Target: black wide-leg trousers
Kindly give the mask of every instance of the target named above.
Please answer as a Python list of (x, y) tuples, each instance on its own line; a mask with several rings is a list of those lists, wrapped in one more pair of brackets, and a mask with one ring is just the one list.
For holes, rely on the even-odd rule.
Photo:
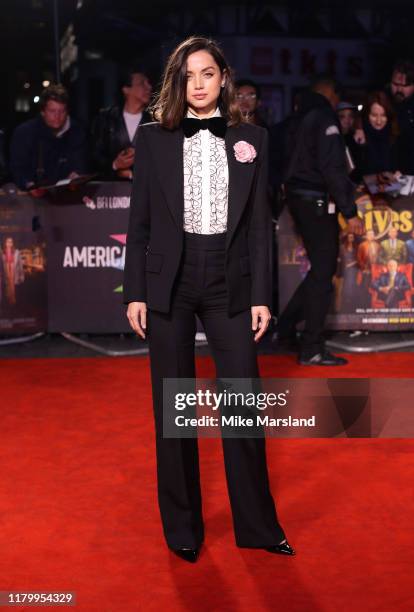
[[(202, 322), (215, 363), (217, 378), (258, 378), (256, 347), (251, 324), (250, 309), (231, 317), (227, 313), (227, 295), (225, 277), (225, 234), (201, 235), (186, 233), (183, 259), (173, 294), (171, 311), (167, 314), (148, 310), (148, 329), (156, 438), (158, 499), (166, 542), (171, 548), (200, 546), (204, 536), (197, 438), (163, 438), (163, 378), (195, 378), (195, 361), (194, 346), (197, 314)], [(264, 438), (222, 438), (226, 477), (232, 513), (236, 544), (242, 547), (259, 547), (277, 544), (286, 537), (278, 522), (274, 503), (269, 487)]]

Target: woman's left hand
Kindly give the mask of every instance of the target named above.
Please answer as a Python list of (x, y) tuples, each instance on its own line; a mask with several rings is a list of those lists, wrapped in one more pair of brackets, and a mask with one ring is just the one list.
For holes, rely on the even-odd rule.
[(271, 314), (269, 308), (266, 306), (251, 306), (252, 322), (252, 330), (257, 332), (254, 337), (255, 342), (259, 341), (266, 331), (269, 325), (271, 318)]

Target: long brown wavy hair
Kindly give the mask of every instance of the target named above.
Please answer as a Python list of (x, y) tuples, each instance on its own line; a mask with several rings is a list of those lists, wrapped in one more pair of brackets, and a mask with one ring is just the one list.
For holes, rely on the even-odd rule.
[(364, 105), (362, 114), (365, 121), (369, 122), (369, 115), (374, 104), (381, 106), (384, 110), (390, 126), (390, 138), (391, 142), (395, 141), (399, 134), (399, 128), (396, 114), (393, 108), (389, 97), (384, 91), (378, 90), (368, 94)]
[(241, 114), (235, 98), (235, 89), (232, 69), (230, 68), (218, 43), (209, 38), (198, 36), (192, 36), (179, 44), (171, 54), (167, 62), (163, 77), (161, 89), (150, 109), (155, 120), (159, 121), (164, 128), (171, 130), (176, 129), (180, 124), (186, 113), (187, 107), (186, 93), (187, 89), (187, 60), (190, 54), (202, 50), (208, 52), (213, 58), (220, 70), (221, 74), (226, 73), (225, 86), (221, 89), (218, 101), (218, 106), (222, 115), (227, 119), (228, 125), (239, 125), (242, 120)]

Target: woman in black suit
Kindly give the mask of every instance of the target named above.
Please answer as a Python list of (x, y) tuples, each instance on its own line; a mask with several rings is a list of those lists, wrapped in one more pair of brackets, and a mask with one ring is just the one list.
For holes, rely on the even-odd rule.
[[(124, 285), (124, 302), (128, 304), (127, 315), (131, 326), (142, 339), (148, 334), (156, 434), (158, 497), (165, 538), (170, 549), (187, 561), (196, 562), (204, 536), (199, 471), (197, 438), (163, 438), (163, 378), (195, 378), (194, 340), (196, 313), (202, 321), (213, 356), (219, 378), (254, 378), (258, 376), (256, 344), (265, 332), (270, 319), (271, 287), (270, 269), (271, 219), (267, 195), (267, 135), (265, 129), (242, 123), (236, 102), (231, 71), (218, 45), (204, 37), (192, 37), (179, 45), (168, 59), (160, 94), (154, 106), (155, 122), (140, 127), (136, 143), (134, 178), (127, 240)], [(278, 521), (269, 487), (264, 438), (223, 438), (224, 459), (236, 541), (239, 547), (262, 548), (275, 553), (294, 554)]]

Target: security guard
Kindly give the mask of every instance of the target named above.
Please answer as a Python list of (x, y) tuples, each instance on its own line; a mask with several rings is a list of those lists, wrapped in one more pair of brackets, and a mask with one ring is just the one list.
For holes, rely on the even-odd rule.
[(305, 246), (311, 265), (309, 272), (292, 297), (278, 322), (278, 340), (286, 339), (296, 334), (296, 324), (304, 319), (305, 325), (301, 338), (299, 363), (303, 365), (343, 365), (347, 363), (346, 359), (334, 355), (326, 350), (323, 335), (325, 319), (329, 309), (333, 290), (332, 280), (337, 264), (339, 237), (338, 210), (347, 219), (349, 232), (359, 235), (363, 233), (363, 224), (358, 216), (354, 198), (354, 187), (348, 176), (345, 147), (335, 111), (339, 99), (337, 83), (329, 77), (319, 77), (313, 83), (310, 89), (301, 95), (297, 112), (293, 115), (288, 129), (286, 163), (284, 175), (284, 183), (286, 202)]

